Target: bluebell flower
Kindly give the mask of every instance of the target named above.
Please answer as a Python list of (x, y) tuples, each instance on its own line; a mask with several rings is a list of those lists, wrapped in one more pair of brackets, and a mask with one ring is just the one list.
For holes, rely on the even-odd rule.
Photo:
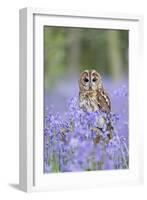
[[(79, 108), (78, 99), (75, 97), (70, 98), (67, 104), (67, 111), (63, 114), (53, 112), (53, 108), (51, 109), (46, 109), (44, 122), (45, 126), (44, 131), (44, 169), (45, 173), (58, 172), (82, 171), (97, 170), (125, 169), (129, 167), (128, 128), (128, 94), (127, 85), (123, 85), (122, 87), (112, 92), (111, 91), (112, 101), (112, 105), (113, 109), (118, 112), (108, 114), (99, 111), (95, 112), (85, 112)], [(109, 132), (107, 129), (107, 125), (111, 122), (113, 126), (113, 138), (108, 142), (108, 136)], [(97, 144), (94, 143), (94, 139), (98, 136), (100, 136), (100, 142)]]

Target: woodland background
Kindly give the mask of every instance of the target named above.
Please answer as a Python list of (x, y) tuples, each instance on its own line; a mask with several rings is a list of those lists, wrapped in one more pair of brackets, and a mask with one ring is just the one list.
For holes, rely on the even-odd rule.
[(86, 69), (96, 69), (101, 75), (104, 82), (105, 87), (109, 90), (107, 86), (111, 86), (115, 89), (121, 85), (126, 83), (128, 78), (128, 31), (126, 30), (93, 29), (87, 28), (80, 28), (58, 27), (54, 27), (44, 26), (44, 66), (45, 86), (45, 105), (54, 105), (57, 111), (61, 111), (65, 110), (65, 103), (70, 97), (74, 96), (78, 96), (79, 89), (78, 84), (79, 77), (81, 72)]

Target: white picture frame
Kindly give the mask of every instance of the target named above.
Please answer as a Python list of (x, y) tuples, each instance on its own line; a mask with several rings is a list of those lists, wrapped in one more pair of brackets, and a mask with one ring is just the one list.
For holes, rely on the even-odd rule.
[[(102, 13), (96, 13), (85, 11), (57, 11), (45, 9), (24, 8), (20, 10), (20, 144), (20, 164), (19, 162), (20, 168), (20, 189), (27, 192), (38, 191), (44, 191), (60, 189), (88, 188), (92, 187), (117, 185), (140, 184), (143, 182), (143, 133), (140, 116), (141, 112), (138, 105), (141, 105), (141, 101), (138, 97), (139, 88), (136, 84), (136, 76), (140, 74), (140, 69), (143, 65), (142, 61), (143, 47), (143, 17), (139, 15), (118, 14)], [(130, 166), (128, 170), (108, 171), (104, 171), (84, 172), (80, 173), (75, 172), (55, 174), (43, 174), (43, 167), (43, 97), (43, 28), (44, 25), (56, 26), (100, 28), (120, 29), (129, 30), (129, 88), (130, 94), (129, 105), (130, 117), (129, 115), (130, 131)]]

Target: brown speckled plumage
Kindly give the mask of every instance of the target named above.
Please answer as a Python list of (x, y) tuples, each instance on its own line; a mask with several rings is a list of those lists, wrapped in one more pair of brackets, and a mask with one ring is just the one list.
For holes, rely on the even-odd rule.
[[(85, 71), (81, 73), (79, 83), (79, 90), (80, 88), (79, 95), (79, 105), (81, 109), (86, 112), (94, 112), (99, 110), (100, 111), (106, 112), (108, 115), (111, 111), (111, 104), (109, 96), (103, 87), (102, 80), (100, 74), (95, 70), (85, 70)], [(107, 130), (109, 131), (108, 138), (111, 139), (112, 137), (112, 132), (113, 128), (110, 122), (107, 126)], [(99, 143), (100, 139), (99, 133), (100, 129), (98, 128), (97, 127), (97, 132), (98, 134), (95, 140), (94, 139), (94, 143)], [(104, 118), (104, 123), (106, 123), (105, 120)]]
[(98, 72), (97, 72), (94, 70), (86, 70), (81, 74), (79, 84), (80, 91), (79, 94), (80, 107), (85, 111), (86, 111), (90, 112), (99, 110), (104, 111), (108, 113), (111, 111), (111, 104), (110, 99), (107, 93), (104, 89), (102, 83), (101, 77)]

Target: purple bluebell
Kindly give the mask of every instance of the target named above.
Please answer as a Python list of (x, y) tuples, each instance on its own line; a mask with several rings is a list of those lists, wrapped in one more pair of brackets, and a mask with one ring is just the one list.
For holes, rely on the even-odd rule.
[[(53, 107), (50, 109), (46, 109), (44, 123), (44, 173), (59, 172), (84, 171), (99, 170), (126, 169), (129, 167), (129, 152), (128, 129), (128, 88), (127, 84), (114, 91), (111, 91), (112, 108), (112, 112), (108, 116), (106, 113), (98, 111), (96, 112), (85, 112), (80, 109), (78, 105), (78, 98), (74, 97), (68, 100), (67, 106), (67, 110), (64, 114), (57, 113), (53, 111)], [(113, 136), (111, 140), (109, 140), (108, 135), (107, 125), (111, 121), (113, 128)], [(101, 138), (99, 143), (95, 145), (94, 140), (98, 134)]]

